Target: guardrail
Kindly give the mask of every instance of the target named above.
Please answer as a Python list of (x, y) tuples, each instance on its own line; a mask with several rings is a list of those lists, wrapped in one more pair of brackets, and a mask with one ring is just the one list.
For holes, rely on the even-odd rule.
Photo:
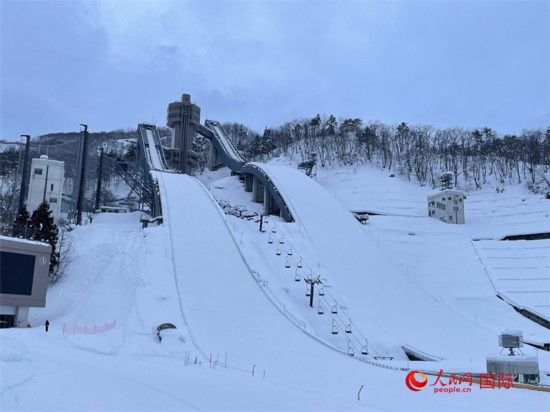
[(116, 324), (116, 319), (115, 321), (101, 325), (94, 325), (93, 327), (85, 325), (81, 326), (74, 324), (69, 324), (63, 323), (63, 334), (72, 334), (91, 335), (106, 332), (115, 328)]

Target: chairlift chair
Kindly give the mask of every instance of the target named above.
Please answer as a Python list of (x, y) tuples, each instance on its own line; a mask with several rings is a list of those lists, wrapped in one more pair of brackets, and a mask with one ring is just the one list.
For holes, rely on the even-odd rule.
[(334, 319), (332, 319), (332, 334), (334, 335), (338, 334), (338, 326), (336, 324)]
[(317, 314), (322, 315), (324, 314), (324, 310), (322, 305), (319, 303), (317, 311)]
[(354, 346), (351, 346), (349, 339), (348, 342), (348, 346), (347, 351), (348, 355), (353, 357), (355, 355), (355, 351), (353, 347)]

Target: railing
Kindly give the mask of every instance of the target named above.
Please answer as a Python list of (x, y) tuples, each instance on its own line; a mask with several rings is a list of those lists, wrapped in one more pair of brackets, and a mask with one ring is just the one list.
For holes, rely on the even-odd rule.
[(115, 321), (101, 325), (94, 325), (93, 327), (85, 325), (81, 326), (74, 324), (69, 324), (63, 323), (63, 334), (74, 334), (91, 335), (106, 332), (115, 328), (116, 324), (116, 319)]

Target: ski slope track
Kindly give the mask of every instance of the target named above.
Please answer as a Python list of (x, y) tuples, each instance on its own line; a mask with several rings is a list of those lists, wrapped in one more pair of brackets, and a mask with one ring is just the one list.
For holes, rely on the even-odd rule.
[(280, 313), (259, 286), (241, 254), (237, 244), (226, 223), (225, 216), (206, 188), (196, 179), (187, 175), (153, 172), (159, 183), (163, 205), (164, 221), (168, 226), (171, 238), (175, 277), (183, 316), (193, 343), (206, 361), (217, 361), (236, 369), (250, 371), (257, 365), (257, 373), (267, 372), (271, 377), (288, 380), (288, 370), (296, 370), (296, 382), (300, 382), (300, 370), (317, 371), (311, 374), (331, 382), (340, 379), (333, 372), (338, 365), (346, 364), (354, 371), (352, 375), (361, 374), (367, 366), (316, 343)]
[(377, 244), (375, 240), (367, 236), (353, 216), (330, 194), (318, 184), (300, 172), (284, 166), (256, 164), (269, 175), (281, 192), (297, 221), (307, 233), (329, 272), (326, 274), (334, 285), (346, 295), (346, 304), (359, 319), (352, 319), (368, 337), (377, 334), (376, 325), (383, 325), (384, 331), (390, 331), (400, 345), (413, 348), (436, 357), (459, 359), (471, 359), (480, 354), (494, 352), (497, 335), (478, 325), (440, 302), (423, 290), (400, 270)]
[(138, 124), (138, 131), (140, 134), (146, 161), (147, 161), (150, 170), (167, 171), (168, 169), (157, 130), (155, 126), (144, 124)]

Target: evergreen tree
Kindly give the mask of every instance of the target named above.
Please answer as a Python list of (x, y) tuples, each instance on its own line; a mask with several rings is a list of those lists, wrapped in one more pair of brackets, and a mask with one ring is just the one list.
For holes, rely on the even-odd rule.
[(454, 178), (454, 174), (451, 172), (444, 172), (440, 177), (441, 189), (444, 190), (449, 189), (453, 189), (454, 183), (453, 185)]
[(52, 273), (59, 263), (59, 257), (57, 253), (56, 248), (58, 237), (58, 229), (54, 222), (49, 205), (46, 201), (43, 201), (33, 213), (30, 219), (30, 226), (32, 233), (32, 239), (42, 241), (49, 243), (52, 249), (50, 260), (50, 273)]
[(26, 206), (22, 206), (19, 210), (16, 218), (13, 225), (12, 234), (14, 237), (18, 237), (31, 238), (31, 232), (29, 226), (30, 222), (29, 221), (30, 216), (26, 208)]

